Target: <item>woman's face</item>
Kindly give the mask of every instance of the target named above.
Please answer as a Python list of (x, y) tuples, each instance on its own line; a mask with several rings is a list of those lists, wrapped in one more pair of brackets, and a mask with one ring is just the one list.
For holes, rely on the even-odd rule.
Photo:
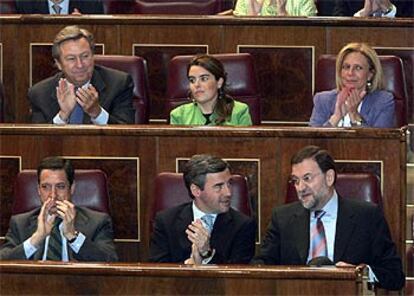
[(217, 81), (212, 73), (200, 66), (193, 65), (190, 69), (188, 75), (190, 89), (192, 96), (195, 101), (201, 105), (211, 103), (215, 103), (217, 99), (218, 95), (218, 89), (223, 85), (223, 79), (221, 78)]
[(368, 60), (364, 55), (358, 52), (351, 52), (345, 56), (342, 64), (341, 71), (341, 75), (342, 87), (350, 89), (355, 89), (361, 91), (366, 89), (367, 81), (372, 79), (373, 74), (369, 68)]

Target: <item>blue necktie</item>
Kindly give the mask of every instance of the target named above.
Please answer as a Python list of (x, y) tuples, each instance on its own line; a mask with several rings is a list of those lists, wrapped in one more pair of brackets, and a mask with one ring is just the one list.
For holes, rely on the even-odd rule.
[(214, 217), (214, 216), (210, 214), (207, 214), (203, 216), (202, 215), (201, 219), (204, 223), (208, 232), (210, 233), (212, 232), (214, 221), (213, 223)]
[(69, 123), (72, 124), (82, 124), (83, 122), (83, 110), (79, 104), (77, 102), (75, 106), (75, 107), (72, 112), (70, 116)]

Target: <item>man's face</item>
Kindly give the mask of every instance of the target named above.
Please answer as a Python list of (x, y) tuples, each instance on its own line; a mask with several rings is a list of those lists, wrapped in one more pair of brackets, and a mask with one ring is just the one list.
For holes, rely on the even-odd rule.
[(89, 81), (92, 77), (93, 72), (94, 68), (94, 58), (88, 42), (86, 38), (82, 38), (75, 40), (70, 40), (63, 42), (60, 46), (60, 55), (59, 60), (55, 60), (59, 69), (63, 72), (66, 79), (71, 83), (79, 87), (83, 85)]
[(191, 187), (192, 192), (195, 198), (195, 203), (198, 208), (205, 213), (225, 213), (230, 209), (231, 201), (232, 187), (232, 183), (230, 171), (227, 168), (225, 171), (217, 173), (211, 173), (206, 175), (206, 180), (204, 190), (202, 190), (196, 185), (192, 184)]
[(38, 186), (38, 191), (42, 204), (48, 200), (48, 199), (52, 199), (54, 202), (49, 210), (49, 214), (56, 214), (56, 206), (55, 202), (58, 201), (70, 200), (72, 195), (74, 191), (74, 185), (70, 186), (67, 178), (66, 173), (63, 169), (61, 170), (57, 170), (43, 169), (40, 174), (40, 182)]
[(334, 187), (333, 188), (334, 178), (334, 170), (328, 170), (325, 174), (321, 171), (316, 161), (312, 159), (306, 159), (298, 164), (292, 165), (292, 169), (291, 180), (295, 186), (299, 200), (306, 209), (313, 211), (322, 209), (323, 207), (328, 201), (332, 195)]

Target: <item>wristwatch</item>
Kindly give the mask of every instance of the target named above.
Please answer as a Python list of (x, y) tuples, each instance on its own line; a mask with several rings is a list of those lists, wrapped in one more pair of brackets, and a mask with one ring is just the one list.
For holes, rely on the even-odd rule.
[(359, 127), (357, 126), (362, 126), (363, 122), (363, 119), (362, 118), (352, 121), (351, 122), (351, 126), (355, 126)]
[(206, 259), (212, 256), (212, 252), (213, 253), (211, 249), (209, 248), (206, 252), (200, 253), (200, 255), (202, 259)]

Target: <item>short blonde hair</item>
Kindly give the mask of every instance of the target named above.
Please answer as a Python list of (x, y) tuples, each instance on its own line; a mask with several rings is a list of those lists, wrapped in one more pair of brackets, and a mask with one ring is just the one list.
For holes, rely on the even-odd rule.
[(348, 54), (354, 52), (358, 52), (365, 56), (367, 60), (369, 66), (369, 70), (372, 72), (373, 76), (371, 80), (369, 85), (367, 91), (371, 92), (380, 89), (384, 88), (383, 76), (383, 72), (382, 67), (377, 54), (374, 49), (365, 43), (354, 43), (350, 43), (343, 47), (339, 53), (336, 60), (336, 86), (339, 91), (343, 87), (341, 75), (342, 65), (345, 58)]

